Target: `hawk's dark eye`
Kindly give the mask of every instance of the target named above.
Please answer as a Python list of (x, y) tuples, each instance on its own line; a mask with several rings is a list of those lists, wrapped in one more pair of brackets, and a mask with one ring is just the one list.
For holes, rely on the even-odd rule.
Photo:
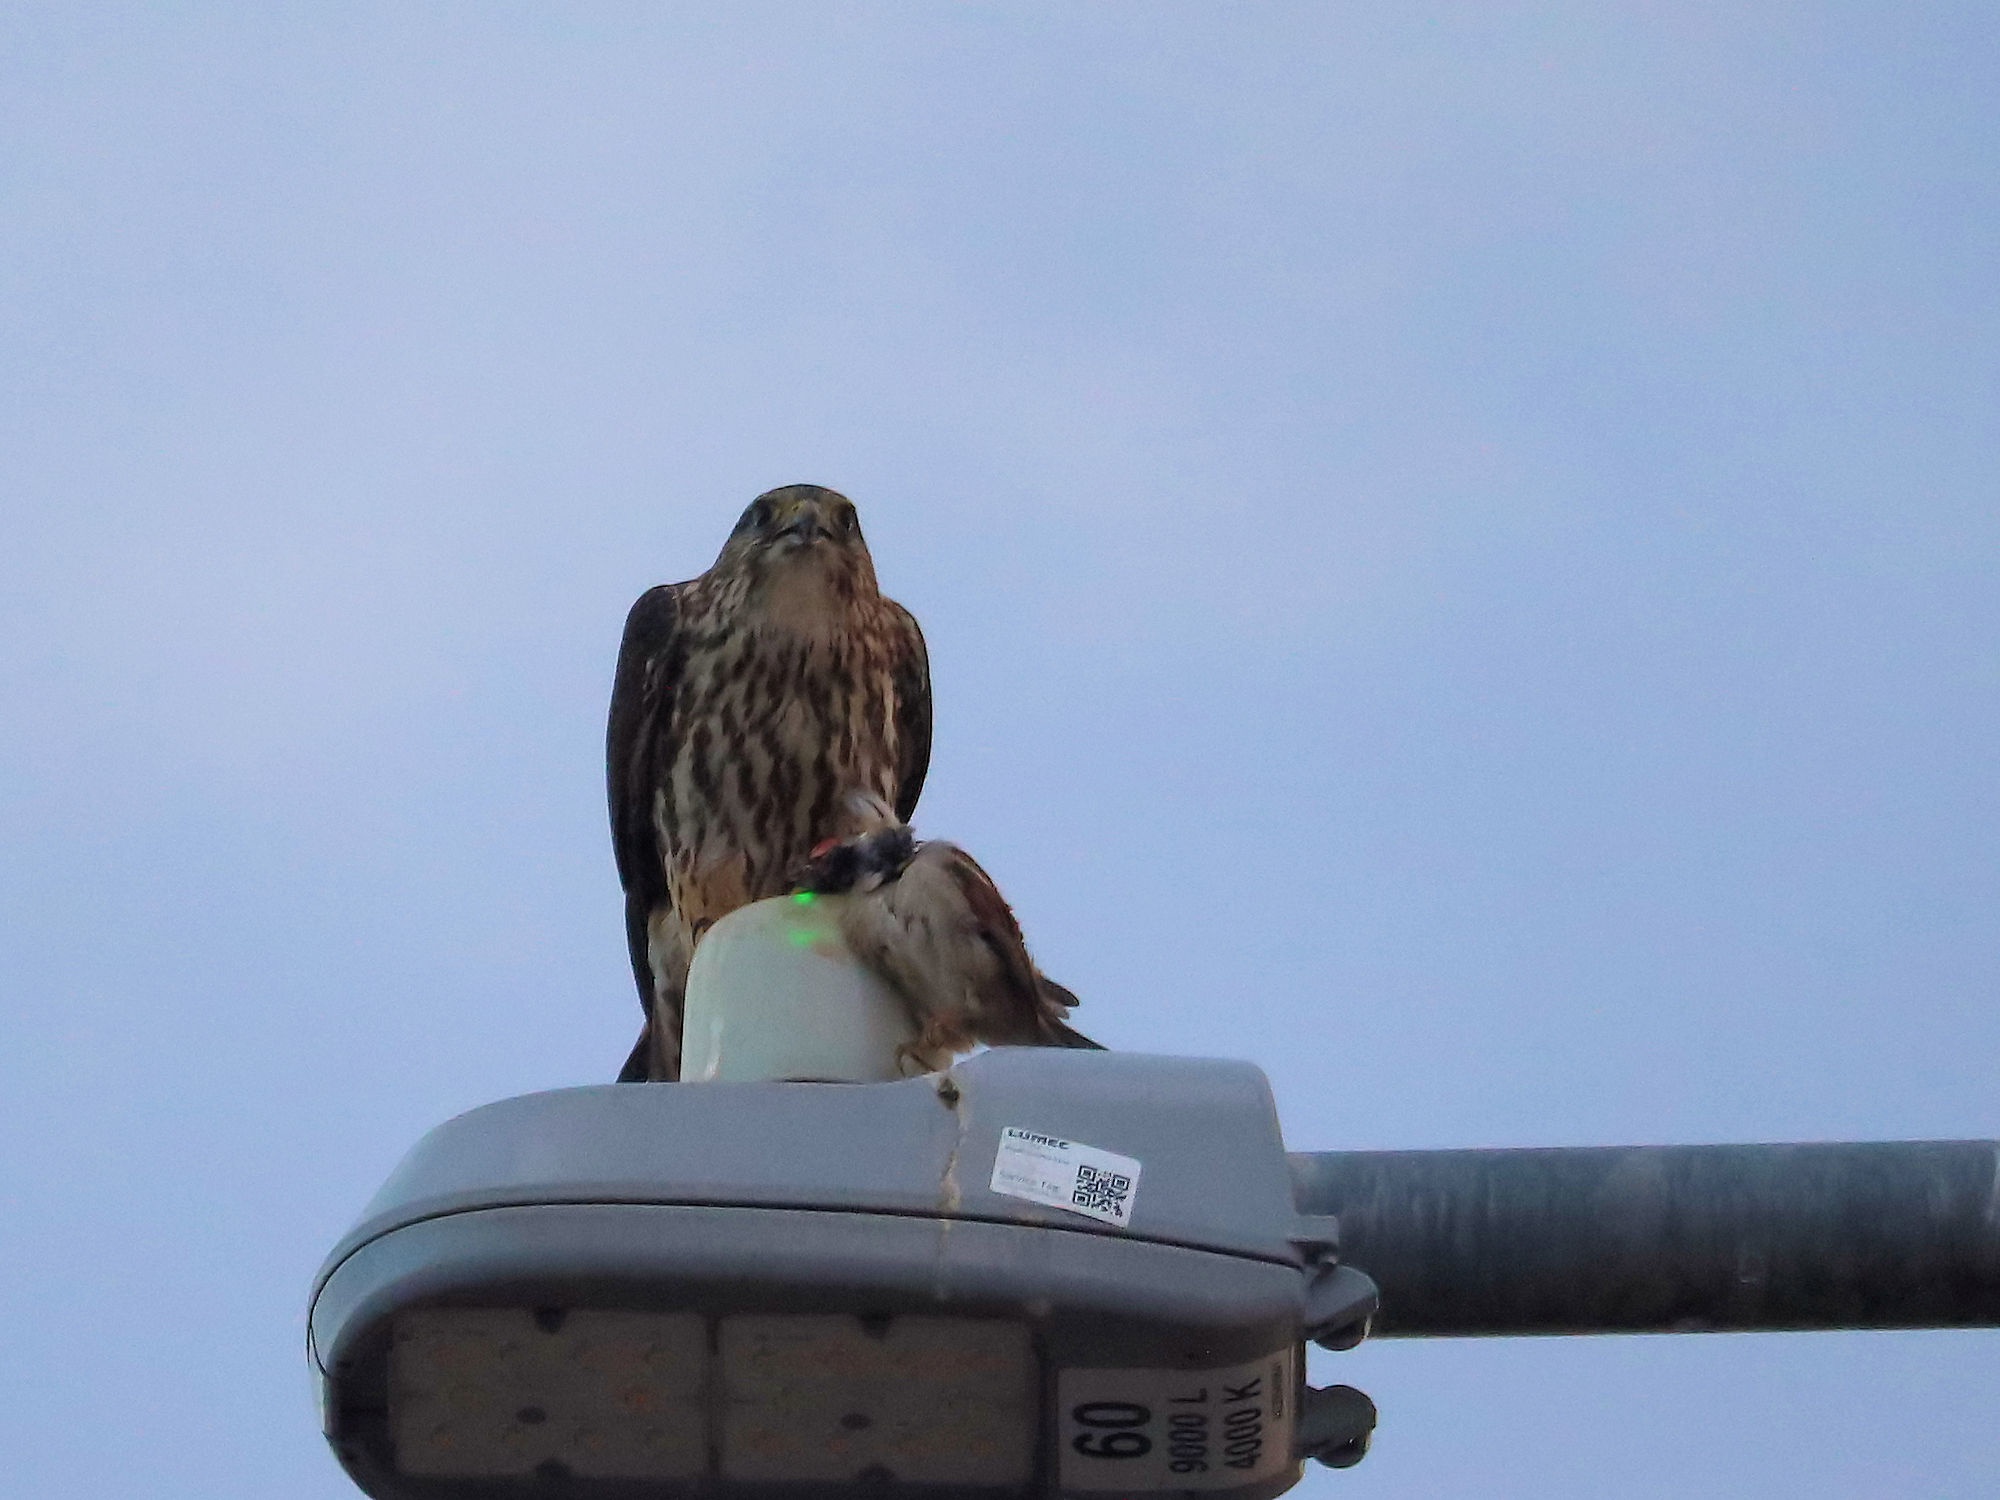
[(852, 537), (858, 533), (858, 513), (852, 504), (840, 506), (837, 524), (842, 535)]
[(760, 499), (751, 504), (742, 515), (734, 530), (734, 535), (763, 529), (770, 517), (770, 508), (766, 500)]

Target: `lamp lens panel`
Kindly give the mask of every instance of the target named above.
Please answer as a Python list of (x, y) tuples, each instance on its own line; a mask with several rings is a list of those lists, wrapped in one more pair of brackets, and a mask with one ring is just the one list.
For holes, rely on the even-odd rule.
[(1037, 1362), (1028, 1329), (1017, 1322), (912, 1315), (875, 1320), (835, 1314), (725, 1316), (720, 1323), (718, 1345), (722, 1390), (721, 1477), (734, 1481), (844, 1483), (869, 1480), (1019, 1489), (1032, 1475), (1038, 1412)]
[(671, 1479), (696, 1477), (707, 1469), (705, 1394), (709, 1380), (706, 1320), (695, 1314), (515, 1308), (437, 1308), (406, 1311), (394, 1319), (389, 1362), (389, 1421), (398, 1470), (411, 1476), (474, 1478), (553, 1472), (611, 1479)]
[(418, 1308), (394, 1318), (389, 1357), (389, 1424), (397, 1471), (412, 1477), (475, 1480), (544, 1474), (613, 1480), (691, 1480), (709, 1473), (712, 1433), (722, 1479), (741, 1482), (906, 1483), (1021, 1489), (1032, 1478), (1039, 1411), (1038, 1366), (1028, 1328), (1011, 1321), (921, 1316), (873, 1317), (833, 1314), (742, 1315), (720, 1318), (712, 1355), (708, 1320), (699, 1314), (516, 1308)]

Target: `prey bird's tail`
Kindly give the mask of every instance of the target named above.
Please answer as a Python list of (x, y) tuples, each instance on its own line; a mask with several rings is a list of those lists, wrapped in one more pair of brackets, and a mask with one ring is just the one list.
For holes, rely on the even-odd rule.
[(1052, 1019), (1047, 1026), (1044, 1044), (1068, 1048), (1096, 1050), (1108, 1050), (1104, 1046), (1079, 1032), (1064, 1022)]
[(1035, 977), (1042, 1004), (1038, 1041), (1042, 1045), (1094, 1050), (1108, 1050), (1068, 1025), (1065, 1018), (1070, 1010), (1079, 1004), (1076, 994), (1037, 970)]

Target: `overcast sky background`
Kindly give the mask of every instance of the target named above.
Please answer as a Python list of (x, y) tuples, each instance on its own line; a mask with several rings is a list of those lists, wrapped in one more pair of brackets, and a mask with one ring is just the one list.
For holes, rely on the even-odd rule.
[[(857, 499), (885, 587), (919, 616), (931, 646), (939, 724), (920, 829), (967, 843), (1003, 882), (1045, 967), (1084, 995), (1083, 1025), (1113, 1046), (1261, 1062), (1295, 1148), (1998, 1136), (2000, 733), (2000, 19), (1989, 5), (1348, 6), (38, 6), (0, 9), (0, 1241), (0, 1451), (22, 1496), (336, 1497), (352, 1493), (317, 1434), (301, 1341), (311, 1274), (403, 1150), (432, 1123), (497, 1096), (610, 1078), (636, 1028), (602, 803), (601, 724), (622, 613), (644, 586), (699, 573), (758, 490), (812, 480)], [(1383, 1427), (1358, 1470), (1308, 1473), (1308, 1497), (1989, 1496), (2000, 1465), (2000, 1333), (1377, 1344), (1317, 1365), (1378, 1399)]]

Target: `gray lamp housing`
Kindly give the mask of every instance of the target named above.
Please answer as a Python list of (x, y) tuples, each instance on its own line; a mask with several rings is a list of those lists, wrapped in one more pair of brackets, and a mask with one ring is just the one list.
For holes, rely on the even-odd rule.
[(1248, 1063), (1003, 1047), (930, 1077), (880, 1084), (734, 1083), (603, 1086), (528, 1095), (468, 1112), (427, 1134), (394, 1173), (315, 1279), (308, 1327), (328, 1440), (357, 1485), (375, 1497), (713, 1494), (719, 1496), (1204, 1494), (1263, 1500), (1295, 1484), (1306, 1455), (1343, 1465), (1364, 1452), (1375, 1411), (1358, 1391), (1305, 1389), (1302, 1342), (1357, 1343), (1375, 1306), (1372, 1282), (1338, 1263), (1332, 1220), (1300, 1215), (1267, 1080)]

